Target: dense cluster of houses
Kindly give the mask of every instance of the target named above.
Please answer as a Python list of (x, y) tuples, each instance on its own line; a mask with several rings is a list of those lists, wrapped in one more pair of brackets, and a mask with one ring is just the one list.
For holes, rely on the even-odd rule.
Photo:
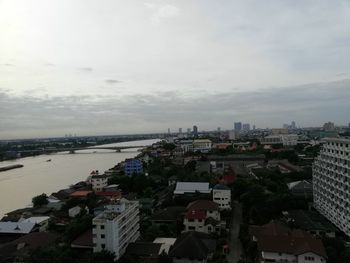
[[(290, 173), (301, 169), (285, 160), (277, 160), (266, 163), (264, 155), (244, 155), (245, 150), (254, 150), (257, 146), (255, 142), (225, 143), (214, 143), (207, 139), (175, 140), (173, 149), (165, 149), (160, 142), (148, 148), (136, 158), (130, 159), (103, 173), (92, 171), (85, 182), (81, 182), (52, 194), (47, 197), (47, 204), (37, 207), (21, 209), (7, 213), (0, 223), (0, 254), (10, 262), (25, 260), (33, 249), (52, 244), (60, 237), (56, 232), (49, 229), (49, 225), (54, 228), (65, 227), (76, 218), (90, 213), (92, 227), (81, 233), (70, 242), (71, 249), (94, 252), (106, 250), (114, 253), (116, 260), (125, 255), (133, 256), (141, 259), (156, 259), (161, 255), (167, 255), (176, 263), (200, 262), (205, 263), (216, 253), (226, 253), (227, 245), (218, 244), (219, 237), (226, 237), (230, 226), (227, 222), (227, 214), (232, 217), (232, 183), (240, 176), (258, 178), (259, 172), (270, 169), (277, 169), (282, 173)], [(298, 211), (285, 211), (285, 222), (292, 222), (299, 230), (288, 228), (287, 223), (273, 222), (266, 225), (250, 227), (250, 235), (252, 242), (256, 242), (260, 262), (326, 262), (327, 258), (322, 242), (316, 236), (322, 232), (330, 236), (334, 236), (334, 229), (325, 223), (315, 223), (311, 226), (301, 223), (312, 216)], [(169, 192), (173, 199), (191, 200), (184, 205), (169, 205), (154, 209), (154, 200), (138, 199), (130, 195), (126, 196), (119, 188), (119, 184), (110, 184), (109, 179), (117, 172), (123, 171), (125, 176), (130, 176), (147, 173), (147, 164), (156, 158), (170, 160), (174, 164), (182, 166), (195, 161), (195, 170), (198, 175), (213, 175), (213, 181), (182, 181), (175, 176), (169, 177), (166, 188), (159, 192), (160, 199)], [(152, 212), (148, 219), (154, 226), (166, 225), (181, 226), (178, 236), (158, 236), (152, 241), (145, 241), (142, 236), (140, 226), (145, 217), (140, 211), (148, 205)], [(287, 187), (297, 195), (313, 194), (310, 182), (304, 180), (290, 183)], [(221, 156), (211, 153), (212, 149), (225, 149), (230, 146), (241, 153)], [(76, 202), (75, 206), (73, 200), (88, 200), (93, 194), (96, 204), (92, 211), (84, 202)]]

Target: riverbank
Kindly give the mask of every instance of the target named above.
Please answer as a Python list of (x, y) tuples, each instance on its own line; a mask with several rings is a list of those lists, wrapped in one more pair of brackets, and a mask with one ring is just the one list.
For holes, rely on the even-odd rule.
[(22, 164), (18, 164), (14, 165), (11, 165), (3, 167), (0, 167), (0, 172), (8, 171), (9, 170), (16, 169), (24, 167)]
[[(83, 181), (90, 175), (91, 171), (96, 170), (103, 171), (107, 170), (128, 158), (135, 158), (139, 153), (136, 149), (124, 150), (119, 153), (111, 150), (80, 150), (75, 154), (61, 153), (22, 158), (17, 160), (2, 162), (3, 166), (9, 165), (22, 164), (25, 166), (21, 169), (10, 170), (0, 173), (0, 190), (1, 194), (0, 205), (0, 217), (10, 211), (23, 207), (27, 207), (31, 202), (32, 197), (45, 193), (49, 195), (53, 192), (66, 188), (76, 182)], [(107, 144), (110, 146), (127, 146), (144, 145), (145, 147), (159, 141), (159, 140), (147, 140), (127, 142), (112, 144)], [(46, 161), (51, 158), (51, 162)]]

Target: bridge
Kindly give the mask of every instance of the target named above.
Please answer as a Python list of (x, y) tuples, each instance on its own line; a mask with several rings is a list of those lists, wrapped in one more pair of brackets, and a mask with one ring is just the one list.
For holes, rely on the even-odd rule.
[(130, 149), (140, 148), (144, 148), (148, 146), (143, 145), (141, 146), (97, 146), (79, 147), (59, 148), (52, 147), (48, 148), (46, 148), (31, 150), (17, 151), (20, 153), (28, 152), (37, 153), (45, 153), (64, 152), (75, 153), (76, 151), (83, 150), (112, 150), (116, 152), (121, 152), (121, 150)]

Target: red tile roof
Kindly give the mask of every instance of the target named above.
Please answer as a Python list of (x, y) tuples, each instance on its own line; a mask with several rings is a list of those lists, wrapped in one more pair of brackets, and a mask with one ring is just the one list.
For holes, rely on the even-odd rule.
[(188, 219), (204, 219), (202, 220), (206, 219), (206, 211), (200, 210), (188, 210), (185, 215), (185, 218)]
[(218, 210), (219, 205), (216, 203), (212, 201), (208, 200), (197, 200), (193, 202), (192, 202), (187, 206), (187, 210), (200, 210), (209, 211)]
[(76, 191), (70, 194), (70, 197), (85, 197), (89, 194), (93, 192), (91, 191), (84, 190), (82, 191)]

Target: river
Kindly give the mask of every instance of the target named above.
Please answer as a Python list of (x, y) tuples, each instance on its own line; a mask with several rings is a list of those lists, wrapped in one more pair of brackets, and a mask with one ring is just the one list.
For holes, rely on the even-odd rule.
[[(92, 170), (98, 170), (102, 172), (114, 166), (127, 158), (134, 158), (139, 152), (135, 149), (122, 150), (120, 153), (110, 150), (104, 150), (100, 149), (94, 150), (77, 150), (75, 154), (60, 153), (23, 158), (11, 161), (0, 162), (0, 167), (17, 164), (21, 164), (25, 167), (1, 172), (0, 173), (0, 218), (5, 214), (10, 211), (30, 205), (32, 197), (44, 193), (50, 195), (51, 193), (67, 187), (72, 184), (86, 179)], [(120, 143), (108, 144), (102, 146), (133, 146), (150, 145), (160, 140), (144, 140), (140, 141), (133, 141)], [(49, 158), (52, 161), (48, 162)]]

